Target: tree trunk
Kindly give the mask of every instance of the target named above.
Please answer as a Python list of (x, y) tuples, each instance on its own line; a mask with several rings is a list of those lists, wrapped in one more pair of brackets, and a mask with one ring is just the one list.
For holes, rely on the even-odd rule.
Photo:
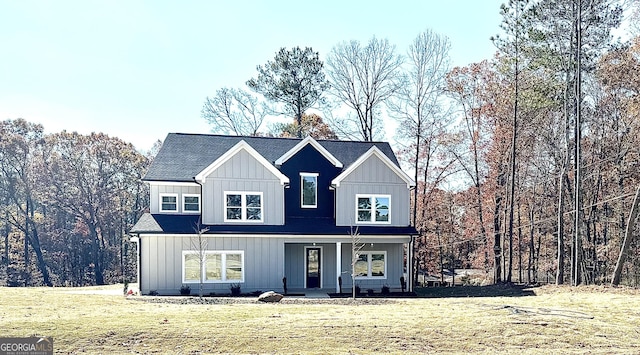
[(103, 285), (105, 284), (104, 280), (103, 269), (101, 254), (101, 250), (99, 238), (96, 225), (91, 225), (89, 226), (91, 237), (92, 237), (91, 248), (92, 260), (94, 265), (94, 269), (95, 281), (96, 285)]
[(621, 248), (614, 271), (612, 278), (611, 285), (614, 286), (618, 286), (621, 280), (622, 269), (627, 257), (628, 252), (631, 244), (632, 235), (635, 225), (636, 220), (640, 211), (640, 188), (639, 186), (636, 192), (627, 223), (625, 231), (625, 234)]
[[(565, 168), (563, 167), (559, 178), (558, 197), (557, 222), (557, 262), (556, 285), (560, 285), (564, 283), (564, 265), (565, 261), (564, 238), (564, 194)], [(568, 161), (568, 153), (566, 157)]]
[[(501, 236), (500, 213), (502, 201), (502, 197), (498, 192), (496, 195), (496, 205), (495, 205), (493, 222), (494, 226), (494, 254), (495, 258), (494, 269), (494, 283), (501, 283), (501, 263), (500, 261), (501, 257), (500, 252), (501, 254)], [(498, 179), (500, 184), (505, 180), (502, 178), (503, 174), (500, 174)]]
[(535, 255), (534, 228), (535, 227), (534, 222), (534, 213), (533, 206), (531, 204), (529, 214), (529, 255), (528, 266), (527, 279), (528, 283), (532, 283), (535, 279), (535, 259), (534, 261)]

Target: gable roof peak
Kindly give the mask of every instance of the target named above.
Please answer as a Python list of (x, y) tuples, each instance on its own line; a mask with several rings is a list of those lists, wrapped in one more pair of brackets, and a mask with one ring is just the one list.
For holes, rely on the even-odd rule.
[(281, 184), (289, 183), (289, 178), (283, 174), (277, 169), (265, 158), (243, 139), (242, 139), (225, 153), (204, 169), (197, 174), (194, 179), (200, 183), (204, 183), (206, 177), (238, 153), (243, 150), (250, 154), (255, 159), (268, 170), (279, 179)]
[(374, 145), (367, 152), (361, 156), (339, 175), (330, 182), (337, 187), (339, 187), (341, 182), (355, 170), (372, 156), (375, 156), (383, 162), (387, 166), (399, 176), (402, 180), (406, 182), (408, 188), (414, 187), (415, 183), (412, 178), (407, 175), (400, 167), (390, 160), (388, 156), (383, 153), (379, 148)]
[(292, 148), (275, 161), (276, 166), (280, 166), (297, 153), (301, 150), (308, 145), (310, 145), (313, 147), (337, 168), (343, 168), (343, 163), (340, 161), (317, 141), (311, 136), (307, 136)]

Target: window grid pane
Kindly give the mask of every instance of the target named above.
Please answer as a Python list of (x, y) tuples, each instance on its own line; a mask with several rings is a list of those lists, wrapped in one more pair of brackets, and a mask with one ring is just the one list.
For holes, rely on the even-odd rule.
[(197, 254), (186, 254), (184, 264), (184, 275), (185, 281), (200, 281), (200, 265), (199, 258)]
[(371, 254), (372, 261), (371, 266), (371, 276), (377, 277), (381, 277), (385, 276), (385, 261), (384, 254)]
[(222, 254), (206, 254), (206, 262), (205, 266), (206, 272), (206, 280), (218, 281), (222, 280)]
[(227, 199), (226, 200), (227, 206), (232, 207), (241, 207), (241, 203), (242, 199), (241, 200), (241, 195), (231, 194), (229, 195), (227, 195)]
[(372, 213), (371, 208), (371, 202), (370, 198), (366, 197), (366, 198), (359, 197), (358, 200), (358, 221), (362, 222), (366, 222), (371, 221), (371, 217)]
[(387, 197), (376, 197), (376, 221), (381, 222), (385, 222), (389, 221), (389, 198)]
[(246, 206), (249, 207), (261, 207), (260, 195), (246, 195)]
[(368, 276), (368, 255), (366, 254), (360, 254), (355, 264), (354, 269), (355, 275), (358, 276), (364, 277)]
[(242, 280), (242, 254), (226, 254), (226, 280)]

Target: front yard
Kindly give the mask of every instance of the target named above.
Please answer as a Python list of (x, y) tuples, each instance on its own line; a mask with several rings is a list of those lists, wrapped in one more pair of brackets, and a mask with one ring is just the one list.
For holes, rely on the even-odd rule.
[(52, 336), (55, 352), (76, 353), (318, 353), (535, 353), (640, 353), (640, 291), (599, 287), (543, 287), (530, 289), (478, 288), (439, 290), (442, 294), (425, 294), (430, 298), (372, 299), (309, 299), (288, 297), (278, 304), (262, 304), (251, 298), (207, 298), (202, 303), (196, 298), (166, 297), (125, 297), (118, 294), (121, 284), (107, 287), (74, 289), (64, 288), (0, 288), (0, 333), (3, 337)]

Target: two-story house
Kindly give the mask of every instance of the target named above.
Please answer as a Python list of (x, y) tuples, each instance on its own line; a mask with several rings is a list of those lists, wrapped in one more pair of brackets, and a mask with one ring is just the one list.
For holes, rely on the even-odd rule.
[(143, 180), (150, 185), (150, 211), (142, 216), (130, 232), (138, 237), (139, 286), (142, 293), (177, 294), (183, 284), (197, 285), (202, 274), (205, 293), (228, 293), (231, 284), (239, 284), (244, 292), (260, 290), (282, 291), (285, 276), (289, 290), (321, 289), (333, 292), (339, 289), (339, 276), (346, 291), (351, 287), (352, 233), (357, 231), (360, 249), (355, 262), (356, 282), (362, 289), (400, 288), (400, 277), (410, 279), (412, 238), (417, 232), (410, 224), (410, 192), (415, 182), (400, 168), (396, 157), (388, 143), (327, 140), (231, 136), (171, 133), (167, 137)]

